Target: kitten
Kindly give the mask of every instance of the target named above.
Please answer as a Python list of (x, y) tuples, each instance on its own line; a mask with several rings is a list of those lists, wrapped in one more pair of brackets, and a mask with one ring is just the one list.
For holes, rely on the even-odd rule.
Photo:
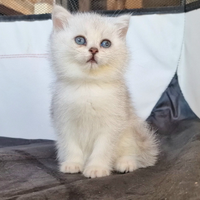
[(135, 114), (124, 79), (124, 73), (128, 63), (128, 51), (126, 45), (126, 35), (128, 28), (130, 16), (126, 15), (114, 18), (101, 16), (97, 14), (81, 13), (73, 15), (59, 5), (54, 6), (52, 17), (53, 21), (53, 30), (50, 43), (51, 47), (52, 66), (57, 78), (55, 85), (52, 103), (52, 115), (53, 121), (57, 135), (57, 142), (58, 158), (60, 166), (60, 171), (66, 173), (75, 173), (82, 172), (84, 176), (93, 178), (107, 176), (114, 170), (120, 172), (131, 172), (137, 169), (155, 165), (158, 153), (158, 149), (155, 137), (152, 131), (149, 130), (148, 125), (144, 122)]

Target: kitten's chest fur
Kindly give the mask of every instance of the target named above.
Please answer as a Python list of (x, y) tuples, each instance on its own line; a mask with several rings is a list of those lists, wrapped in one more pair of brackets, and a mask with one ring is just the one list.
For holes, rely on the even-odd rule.
[(107, 85), (107, 87), (104, 85), (90, 84), (92, 83), (88, 84), (84, 83), (86, 84), (80, 84), (68, 85), (62, 86), (59, 96), (62, 100), (63, 98), (63, 102), (66, 106), (68, 111), (72, 111), (73, 112), (77, 110), (81, 112), (81, 110), (85, 114), (87, 114), (87, 112), (93, 113), (94, 115), (99, 113), (98, 112), (105, 110), (102, 108), (109, 108), (109, 104), (111, 104), (111, 100), (114, 104), (113, 99), (114, 101), (113, 97), (115, 97), (117, 92), (115, 88), (111, 85)]
[[(57, 84), (57, 90), (54, 96), (53, 105), (53, 112), (55, 112), (55, 121), (59, 122), (58, 127), (60, 123), (65, 124), (62, 126), (64, 130), (59, 130), (67, 134), (72, 134), (77, 133), (73, 136), (79, 141), (80, 146), (84, 149), (86, 148), (88, 144), (92, 144), (96, 137), (101, 133), (105, 133), (109, 132), (108, 130), (121, 129), (124, 125), (123, 121), (125, 112), (123, 110), (123, 105), (119, 102), (125, 102), (120, 99), (118, 88), (112, 85), (83, 84), (79, 85), (63, 85)], [(70, 132), (67, 131), (70, 130)]]
[(58, 84), (58, 88), (55, 96), (56, 98), (55, 103), (58, 105), (54, 106), (61, 111), (62, 119), (68, 121), (73, 121), (77, 123), (83, 128), (86, 124), (90, 123), (91, 126), (105, 122), (105, 120), (109, 120), (113, 119), (113, 116), (117, 116), (121, 115), (122, 106), (124, 106), (120, 104), (123, 102), (120, 98), (124, 95), (119, 95), (119, 90), (117, 86), (112, 84), (99, 84), (101, 85), (90, 83), (84, 83), (80, 84)]

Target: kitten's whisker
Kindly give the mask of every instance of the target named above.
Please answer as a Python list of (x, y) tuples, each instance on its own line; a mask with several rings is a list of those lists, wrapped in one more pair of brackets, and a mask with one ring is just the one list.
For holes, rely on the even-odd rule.
[(115, 11), (112, 15), (111, 17), (114, 17), (119, 15), (119, 13), (123, 10), (115, 10)]
[(119, 15), (122, 10), (118, 10), (116, 14), (116, 16), (120, 16)]
[(111, 17), (114, 17), (116, 12), (118, 11), (116, 9), (113, 14), (112, 13)]

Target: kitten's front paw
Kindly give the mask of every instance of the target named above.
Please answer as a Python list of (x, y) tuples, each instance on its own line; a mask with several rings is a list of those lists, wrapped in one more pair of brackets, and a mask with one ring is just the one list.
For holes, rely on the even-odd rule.
[(60, 167), (60, 171), (64, 173), (77, 173), (82, 172), (83, 167), (82, 164), (75, 162), (65, 162), (61, 163)]
[(125, 156), (123, 157), (122, 157), (118, 159), (117, 160), (114, 167), (116, 171), (123, 173), (131, 172), (137, 169), (138, 167), (137, 168), (137, 163), (135, 159), (133, 157), (129, 156)]
[(94, 178), (108, 176), (110, 175), (110, 170), (108, 168), (100, 166), (95, 166), (91, 165), (93, 166), (87, 166), (83, 172), (83, 175), (86, 177), (90, 178)]

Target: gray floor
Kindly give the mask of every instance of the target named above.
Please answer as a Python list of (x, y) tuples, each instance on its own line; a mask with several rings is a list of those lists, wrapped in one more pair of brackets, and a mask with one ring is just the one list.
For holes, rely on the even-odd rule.
[(200, 121), (197, 119), (194, 120), (186, 120), (179, 122), (173, 132), (169, 135), (160, 135), (161, 147), (162, 152), (156, 166), (144, 169), (139, 169), (132, 173), (124, 174), (119, 174), (115, 173), (108, 177), (96, 179), (88, 179), (79, 174), (70, 175), (58, 172), (57, 167), (57, 163), (55, 157), (55, 152), (54, 143), (51, 141), (33, 140), (35, 141), (4, 138), (0, 138), (0, 199), (35, 200), (41, 200), (45, 199), (54, 200), (135, 200), (200, 200)]

